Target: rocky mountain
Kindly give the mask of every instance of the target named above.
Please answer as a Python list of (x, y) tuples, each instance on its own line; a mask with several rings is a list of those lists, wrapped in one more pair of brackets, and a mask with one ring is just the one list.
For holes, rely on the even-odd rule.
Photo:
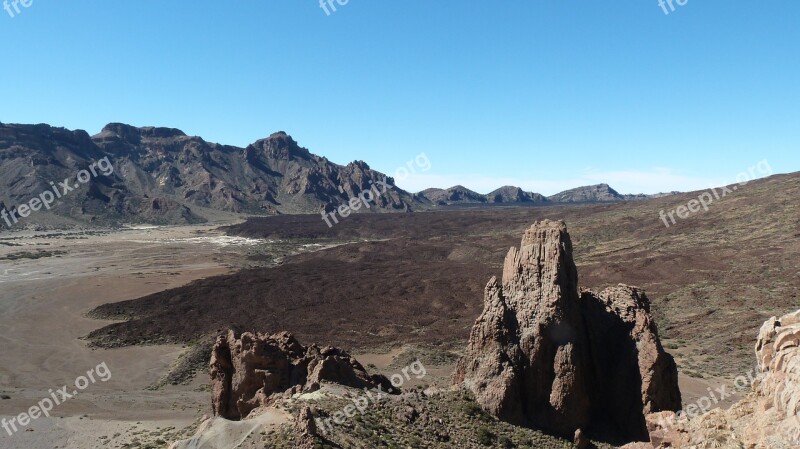
[[(627, 199), (632, 199), (640, 197), (635, 195), (625, 196), (620, 194), (607, 184), (600, 184), (598, 185), (580, 187), (561, 192), (547, 198), (551, 201), (561, 203), (607, 202), (618, 201), (623, 201)], [(643, 194), (641, 197), (646, 198)]]
[(459, 185), (446, 189), (431, 188), (418, 193), (417, 196), (434, 205), (439, 206), (466, 204), (498, 204), (547, 203), (547, 198), (540, 194), (532, 192), (527, 192), (518, 187), (510, 186), (504, 186), (486, 195), (483, 195)]
[[(194, 222), (203, 221), (187, 207), (165, 195), (153, 192), (149, 195), (134, 191), (128, 182), (115, 167), (110, 155), (98, 146), (85, 131), (71, 131), (46, 125), (0, 125), (0, 203), (16, 220), (9, 220), (13, 226), (23, 227), (29, 223), (40, 223), (52, 220), (64, 224), (91, 223), (107, 221), (126, 221), (130, 219), (157, 223)], [(25, 210), (17, 210), (22, 205), (30, 205), (33, 198), (41, 203), (35, 216), (24, 218)]]
[(587, 290), (579, 291), (577, 271), (572, 256), (572, 244), (564, 223), (546, 220), (535, 224), (524, 235), (520, 248), (511, 248), (505, 260), (502, 279), (492, 278), (485, 290), (484, 309), (472, 330), (467, 351), (457, 368), (454, 380), (472, 391), (480, 405), (489, 413), (513, 424), (538, 428), (566, 437), (586, 432), (621, 442), (639, 441), (648, 436), (645, 418), (647, 414), (663, 411), (677, 411), (682, 407), (676, 362), (662, 347), (650, 310), (649, 300), (640, 289), (623, 285), (607, 289), (598, 294)]
[[(207, 142), (201, 138), (189, 136), (177, 129), (146, 127), (140, 128), (118, 123), (108, 124), (99, 134), (90, 137), (85, 131), (71, 131), (46, 125), (0, 125), (0, 200), (14, 210), (66, 178), (75, 188), (53, 203), (53, 207), (21, 221), (20, 225), (48, 222), (64, 224), (140, 222), (157, 223), (190, 223), (203, 221), (209, 211), (271, 215), (285, 213), (307, 213), (335, 209), (373, 187), (381, 194), (375, 195), (370, 211), (408, 211), (416, 201), (413, 196), (395, 186), (393, 179), (371, 169), (364, 161), (356, 161), (344, 166), (333, 163), (302, 148), (287, 133), (279, 132), (243, 148)], [(85, 183), (75, 183), (76, 174), (100, 160), (105, 160), (113, 173), (92, 175)]]
[(539, 193), (524, 191), (521, 187), (511, 186), (505, 186), (485, 195), (480, 194), (459, 185), (448, 189), (431, 188), (418, 193), (417, 197), (433, 206), (469, 205), (480, 204), (544, 204), (616, 202), (642, 200), (676, 194), (680, 192), (663, 193), (651, 195), (641, 194), (621, 194), (605, 183), (593, 186), (585, 186), (572, 189), (547, 197)]
[(674, 191), (666, 193), (649, 194), (621, 194), (607, 184), (599, 184), (597, 185), (579, 187), (558, 193), (546, 198), (550, 201), (558, 203), (591, 203), (606, 202), (629, 201), (644, 200), (652, 198), (657, 198), (679, 194), (680, 192)]
[[(286, 132), (277, 132), (244, 148), (208, 142), (174, 128), (138, 127), (112, 122), (93, 137), (81, 130), (72, 131), (47, 125), (0, 124), (0, 202), (12, 215), (6, 227), (44, 226), (105, 225), (128, 223), (177, 224), (202, 222), (223, 214), (269, 215), (332, 212), (371, 189), (376, 192), (369, 208), (361, 208), (361, 212), (405, 212), (449, 205), (519, 204), (526, 205), (566, 202), (600, 202), (639, 199), (647, 196), (621, 195), (606, 185), (578, 188), (546, 198), (541, 194), (523, 191), (520, 187), (506, 186), (484, 195), (460, 186), (443, 189), (429, 189), (413, 195), (396, 186), (393, 179), (371, 169), (366, 162), (356, 161), (343, 166), (336, 164), (301, 147)], [(49, 190), (55, 198), (44, 206), (31, 200), (43, 195), (49, 199)], [(109, 171), (96, 172), (100, 160)], [(76, 177), (85, 170), (85, 176), (76, 183)]]
[(510, 186), (504, 186), (486, 195), (487, 201), (491, 203), (544, 203), (548, 201), (546, 197), (540, 194), (532, 192), (527, 192), (518, 187)]
[(301, 147), (285, 132), (277, 132), (244, 148), (209, 143), (198, 137), (187, 137), (182, 131), (162, 128), (136, 128), (120, 124), (110, 124), (93, 139), (101, 149), (112, 155), (139, 192), (165, 192), (193, 205), (231, 212), (256, 214), (303, 213), (315, 212), (323, 209), (332, 210), (382, 182), (386, 182), (385, 192), (375, 197), (373, 210), (409, 210), (414, 199), (411, 195), (395, 186), (393, 180), (373, 170), (364, 161), (355, 161), (345, 166), (337, 165)]
[(421, 197), (433, 204), (439, 206), (459, 204), (480, 204), (488, 202), (485, 196), (459, 185), (446, 189), (431, 188), (422, 191), (417, 194), (418, 197)]

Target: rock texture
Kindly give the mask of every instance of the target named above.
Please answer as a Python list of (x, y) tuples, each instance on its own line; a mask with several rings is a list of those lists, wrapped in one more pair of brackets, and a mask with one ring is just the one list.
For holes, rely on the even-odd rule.
[(678, 410), (681, 406), (681, 398), (678, 386), (677, 367), (672, 356), (665, 352), (660, 342), (656, 325), (650, 313), (650, 303), (644, 292), (635, 287), (620, 285), (608, 288), (597, 294), (587, 290), (581, 291), (581, 303), (583, 315), (587, 327), (594, 371), (592, 388), (593, 419), (601, 428), (610, 430), (612, 435), (618, 434), (637, 439), (647, 437), (645, 415), (664, 410)]
[[(694, 449), (719, 448), (777, 449), (800, 448), (800, 348), (800, 310), (779, 318), (773, 317), (766, 321), (760, 330), (755, 349), (759, 372), (752, 383), (751, 394), (728, 410), (715, 409), (699, 417), (692, 419), (670, 413), (653, 414), (647, 417), (651, 446), (655, 448), (690, 448)], [(743, 384), (751, 375), (738, 377), (736, 384)]]
[(647, 435), (644, 417), (647, 412), (680, 409), (680, 395), (677, 383), (677, 370), (673, 359), (661, 347), (646, 296), (635, 287), (621, 286), (596, 294), (589, 291), (579, 292), (577, 271), (572, 256), (572, 244), (564, 222), (543, 221), (535, 224), (524, 234), (520, 248), (512, 248), (506, 258), (501, 282), (494, 277), (485, 288), (485, 308), (472, 329), (467, 353), (456, 368), (455, 381), (473, 391), (482, 407), (492, 414), (512, 423), (538, 427), (572, 439), (578, 429), (611, 434), (604, 437), (631, 442)]
[(314, 346), (304, 347), (289, 333), (267, 335), (229, 331), (227, 336), (219, 336), (213, 348), (210, 367), (213, 406), (214, 414), (230, 420), (245, 419), (254, 409), (269, 405), (276, 395), (280, 397), (316, 391), (324, 381), (355, 388), (381, 388), (387, 391), (391, 389), (391, 383), (383, 376), (371, 375), (352, 357), (345, 352), (333, 347), (321, 348)]
[(58, 202), (51, 211), (40, 211), (25, 223), (78, 224), (92, 222), (103, 224), (136, 223), (179, 224), (200, 222), (225, 212), (271, 215), (283, 213), (315, 213), (321, 209), (330, 210), (345, 204), (380, 181), (387, 184), (368, 211), (407, 211), (422, 203), (412, 195), (395, 186), (393, 179), (371, 169), (363, 160), (344, 165), (338, 165), (301, 147), (285, 132), (277, 132), (244, 148), (213, 143), (172, 128), (136, 127), (119, 123), (108, 124), (94, 137), (82, 130), (74, 131), (43, 125), (0, 124), (0, 200), (9, 208), (14, 208), (49, 188), (51, 181), (56, 183), (71, 178), (94, 162), (107, 157), (115, 171), (110, 176), (98, 176)]
[(319, 437), (313, 412), (310, 407), (304, 405), (295, 421), (295, 428), (296, 432), (295, 447), (297, 449), (315, 449), (317, 441)]
[[(34, 228), (38, 225), (69, 225), (138, 222), (161, 224), (177, 224), (196, 223), (205, 221), (180, 202), (161, 191), (138, 192), (128, 184), (125, 171), (118, 165), (119, 161), (102, 150), (85, 131), (74, 131), (42, 125), (16, 125), (0, 124), (0, 203), (4, 209), (15, 211), (18, 207), (45, 192), (57, 188), (60, 196), (49, 209), (44, 208), (12, 225), (14, 229)], [(93, 163), (97, 163), (107, 157), (113, 171), (96, 170), (88, 183), (82, 184), (76, 183), (76, 177), (81, 170), (89, 170)], [(64, 189), (60, 184), (66, 180), (70, 190)], [(2, 222), (2, 228), (8, 225)]]

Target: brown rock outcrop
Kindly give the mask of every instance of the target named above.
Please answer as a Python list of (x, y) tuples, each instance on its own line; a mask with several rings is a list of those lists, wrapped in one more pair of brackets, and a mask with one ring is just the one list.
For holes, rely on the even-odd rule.
[[(800, 448), (800, 356), (800, 310), (779, 318), (773, 317), (766, 321), (760, 330), (755, 349), (759, 372), (752, 382), (751, 393), (744, 399), (727, 410), (715, 409), (694, 419), (673, 414), (654, 414), (647, 417), (650, 430), (651, 446), (655, 448), (722, 448), (779, 449)], [(744, 375), (737, 378), (734, 383), (739, 386), (745, 385), (754, 376)]]
[(321, 348), (314, 345), (303, 347), (289, 332), (270, 335), (247, 333), (239, 334), (230, 330), (226, 336), (220, 336), (213, 347), (210, 368), (214, 415), (233, 420), (245, 419), (254, 409), (271, 404), (273, 397), (317, 391), (324, 381), (355, 388), (382, 388), (386, 390), (391, 388), (390, 382), (383, 376), (368, 374), (361, 364), (344, 351), (333, 347)]
[(672, 356), (665, 352), (660, 342), (656, 325), (650, 313), (650, 301), (639, 288), (624, 285), (608, 288), (597, 294), (587, 290), (581, 291), (581, 305), (588, 332), (592, 358), (593, 372), (591, 395), (593, 407), (593, 420), (596, 426), (609, 430), (611, 434), (624, 435), (628, 438), (642, 440), (647, 438), (646, 414), (667, 410), (679, 410), (681, 406), (677, 367)]
[(677, 383), (677, 370), (673, 360), (661, 347), (645, 295), (636, 288), (624, 286), (609, 289), (597, 295), (589, 291), (579, 292), (577, 271), (572, 256), (572, 244), (564, 222), (543, 221), (535, 224), (524, 233), (520, 249), (512, 248), (505, 260), (502, 283), (493, 277), (485, 289), (485, 309), (473, 327), (466, 355), (459, 363), (454, 379), (474, 392), (480, 405), (495, 416), (515, 424), (535, 426), (566, 437), (573, 437), (577, 429), (604, 430), (607, 438), (626, 441), (640, 440), (647, 435), (644, 417), (647, 412), (680, 409), (680, 395)]

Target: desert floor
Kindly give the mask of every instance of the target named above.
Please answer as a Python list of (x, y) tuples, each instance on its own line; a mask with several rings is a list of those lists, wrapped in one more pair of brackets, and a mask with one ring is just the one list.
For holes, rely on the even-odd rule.
[[(124, 447), (131, 442), (140, 447), (165, 447), (185, 430), (189, 431), (211, 412), (206, 376), (202, 373), (189, 385), (153, 388), (186, 348), (178, 345), (132, 346), (116, 349), (92, 349), (82, 337), (112, 322), (86, 318), (87, 312), (103, 304), (132, 299), (188, 284), (196, 280), (248, 268), (252, 248), (273, 245), (269, 240), (226, 236), (214, 225), (65, 232), (2, 234), (0, 240), (0, 395), (9, 398), (0, 400), (0, 419), (12, 419), (65, 385), (72, 391), (76, 379), (104, 362), (112, 374), (107, 382), (96, 381), (73, 398), (54, 408), (50, 417), (39, 418), (11, 436), (0, 427), (0, 447), (11, 449)], [(685, 404), (707, 394), (708, 387), (731, 383), (721, 378), (701, 378), (682, 376), (681, 383)], [(362, 363), (387, 374), (393, 373), (392, 362), (402, 351), (394, 346), (389, 354), (358, 353)], [(432, 378), (428, 382), (446, 384), (453, 365), (431, 367)], [(301, 240), (296, 243), (297, 252), (317, 251), (320, 247)], [(294, 254), (284, 247), (278, 253)]]
[(75, 397), (54, 408), (50, 418), (40, 418), (12, 436), (0, 428), (0, 446), (7, 448), (83, 448), (104, 447), (102, 436), (115, 440), (112, 448), (133, 439), (140, 431), (152, 432), (173, 427), (185, 427), (210, 411), (209, 395), (200, 390), (206, 379), (201, 376), (194, 385), (147, 390), (160, 379), (183, 350), (181, 346), (140, 346), (110, 350), (92, 350), (81, 337), (108, 323), (84, 317), (86, 312), (101, 304), (129, 299), (183, 285), (197, 279), (230, 272), (240, 246), (250, 243), (245, 239), (226, 239), (211, 227), (197, 226), (86, 233), (24, 233), (4, 236), (2, 241), (22, 246), (0, 246), (0, 259), (24, 251), (36, 254), (41, 251), (60, 255), (0, 261), (0, 339), (3, 349), (0, 353), (0, 392), (11, 399), (0, 400), (0, 416), (8, 419), (23, 412), (66, 384), (72, 392), (76, 379), (104, 362), (112, 374), (106, 383), (99, 379)]

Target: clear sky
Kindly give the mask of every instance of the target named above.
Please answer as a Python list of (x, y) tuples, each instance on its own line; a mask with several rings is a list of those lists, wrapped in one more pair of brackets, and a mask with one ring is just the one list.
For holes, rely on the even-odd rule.
[(409, 191), (462, 184), (483, 193), (508, 183), (549, 195), (574, 186), (606, 182), (624, 193), (699, 189), (734, 182), (737, 174), (766, 159), (775, 173), (800, 171), (800, 2), (793, 0), (755, 1), (690, 0), (666, 14), (657, 0), (545, 1), (351, 0), (328, 15), (315, 0), (165, 1), (33, 0), (29, 7), (0, 12), (2, 87), (0, 91), (0, 121), (8, 123), (44, 123), (96, 133), (108, 122), (175, 127), (210, 141), (244, 146), (277, 130), (287, 131), (303, 146), (340, 164), (359, 159), (388, 174), (424, 151), (431, 163), (431, 170), (398, 183)]

